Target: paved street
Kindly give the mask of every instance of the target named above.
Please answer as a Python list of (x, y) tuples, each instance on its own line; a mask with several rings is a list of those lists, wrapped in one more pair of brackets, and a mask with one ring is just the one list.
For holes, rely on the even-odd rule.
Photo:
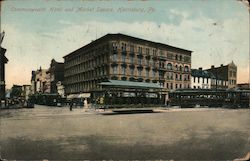
[(94, 111), (86, 111), (78, 108), (71, 111), (67, 108), (36, 106), (34, 109), (0, 110), (1, 122), (1, 136), (0, 140), (1, 150), (1, 157), (5, 159), (30, 160), (46, 159), (50, 160), (87, 159), (131, 159), (148, 159), (152, 160), (159, 159), (190, 160), (230, 160), (244, 156), (250, 149), (250, 127), (248, 123), (250, 122), (250, 110), (204, 109), (168, 110), (164, 110), (160, 113), (112, 115), (103, 115)]

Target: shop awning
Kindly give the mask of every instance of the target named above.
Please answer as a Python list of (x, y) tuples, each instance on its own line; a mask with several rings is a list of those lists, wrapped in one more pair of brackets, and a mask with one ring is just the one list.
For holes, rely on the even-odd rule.
[(90, 93), (82, 93), (78, 95), (78, 98), (89, 98), (90, 97)]
[(108, 82), (104, 82), (100, 83), (99, 84), (103, 86), (108, 86), (112, 87), (125, 88), (142, 89), (163, 89), (163, 87), (162, 87), (157, 83), (153, 83), (137, 82), (128, 81), (116, 80), (109, 80)]
[(90, 93), (83, 93), (79, 94), (71, 94), (67, 96), (67, 99), (82, 98), (89, 98), (90, 97)]
[(71, 94), (67, 96), (67, 100), (68, 99), (78, 98), (78, 94)]

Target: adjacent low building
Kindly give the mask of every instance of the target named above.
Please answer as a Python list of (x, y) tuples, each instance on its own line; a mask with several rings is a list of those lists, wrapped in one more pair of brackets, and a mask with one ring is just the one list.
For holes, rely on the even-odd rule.
[[(140, 90), (146, 89), (149, 91), (151, 87), (156, 87), (150, 84), (158, 84), (157, 88), (162, 88), (166, 93), (162, 92), (160, 97), (164, 99), (168, 92), (166, 91), (183, 88), (190, 88), (191, 69), (191, 55), (192, 51), (175, 47), (165, 44), (150, 41), (122, 34), (108, 34), (100, 38), (65, 56), (64, 55), (65, 65), (64, 82), (66, 95), (86, 93), (100, 93), (106, 91), (109, 91), (123, 84), (127, 84), (128, 85), (121, 90), (138, 90), (136, 87), (137, 82), (141, 82), (143, 85)], [(110, 82), (111, 86), (107, 86), (101, 82)], [(102, 88), (105, 86), (105, 90)]]
[(215, 78), (213, 74), (207, 71), (202, 70), (202, 68), (198, 68), (200, 69), (192, 69), (191, 72), (191, 88), (194, 89), (211, 89), (211, 86), (212, 82)]

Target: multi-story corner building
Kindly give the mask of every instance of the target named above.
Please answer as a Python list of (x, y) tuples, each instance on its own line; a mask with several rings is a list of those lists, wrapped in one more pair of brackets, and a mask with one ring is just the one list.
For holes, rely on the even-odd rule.
[(237, 84), (237, 67), (234, 63), (233, 60), (230, 64), (226, 65), (221, 64), (221, 66), (219, 67), (215, 67), (212, 65), (210, 69), (207, 69), (207, 71), (212, 73), (215, 77), (215, 79), (212, 84), (211, 87), (211, 88), (218, 89), (227, 89), (236, 88)]
[(190, 88), (191, 68), (191, 51), (160, 43), (150, 41), (134, 37), (121, 34), (108, 34), (65, 56), (64, 55), (65, 63), (65, 90), (66, 94), (98, 91), (102, 89), (101, 82), (112, 80), (117, 80), (130, 82), (159, 83), (162, 88), (169, 90), (183, 88)]
[(58, 93), (57, 88), (57, 84), (60, 80), (61, 84), (64, 80), (64, 63), (62, 63), (58, 62), (53, 59), (51, 61), (50, 67), (48, 71), (48, 72), (50, 75), (50, 93), (54, 93), (54, 94)]

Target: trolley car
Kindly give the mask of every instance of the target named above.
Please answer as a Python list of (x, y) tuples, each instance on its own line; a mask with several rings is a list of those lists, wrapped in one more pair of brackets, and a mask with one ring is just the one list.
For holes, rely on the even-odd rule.
[(217, 107), (238, 108), (249, 108), (250, 100), (250, 90), (209, 90), (201, 89), (193, 90), (195, 89), (190, 89), (188, 90), (177, 90), (169, 93), (170, 106), (179, 106), (183, 108), (188, 107), (194, 107), (198, 105), (200, 106)]

